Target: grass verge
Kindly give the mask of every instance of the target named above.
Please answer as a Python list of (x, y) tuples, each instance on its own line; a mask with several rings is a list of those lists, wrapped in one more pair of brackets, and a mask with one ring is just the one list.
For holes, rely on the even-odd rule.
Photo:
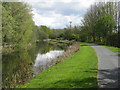
[(113, 52), (118, 52), (118, 56), (120, 56), (120, 48), (116, 47), (108, 46), (104, 46), (106, 45), (103, 46), (107, 48)]
[(47, 70), (40, 74), (35, 78), (33, 79), (29, 82), (24, 85), (19, 87), (20, 88), (92, 88), (90, 87), (96, 88), (98, 87), (97, 82), (97, 57), (95, 52), (93, 48), (89, 46), (84, 45), (82, 44), (79, 51), (77, 52), (73, 55), (67, 58), (67, 59), (60, 63), (54, 66), (52, 66)]

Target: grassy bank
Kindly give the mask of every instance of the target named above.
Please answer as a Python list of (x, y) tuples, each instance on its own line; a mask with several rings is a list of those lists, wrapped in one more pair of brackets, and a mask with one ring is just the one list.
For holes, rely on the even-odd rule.
[(103, 46), (105, 47), (112, 51), (113, 52), (120, 52), (120, 48), (109, 46)]
[(109, 49), (110, 51), (115, 52), (117, 53), (118, 51), (118, 56), (120, 56), (120, 48), (112, 46), (107, 46), (100, 43), (86, 42), (88, 43), (92, 43), (98, 45), (100, 45)]
[(118, 52), (119, 57), (120, 55), (120, 48), (116, 47), (108, 46), (103, 46), (105, 47), (112, 51), (113, 52)]
[(20, 86), (20, 88), (82, 88), (97, 87), (97, 57), (95, 52), (92, 47), (84, 45), (81, 45), (80, 50), (73, 55), (68, 58), (62, 62), (54, 66), (52, 66), (47, 70), (40, 74), (35, 78), (23, 86)]

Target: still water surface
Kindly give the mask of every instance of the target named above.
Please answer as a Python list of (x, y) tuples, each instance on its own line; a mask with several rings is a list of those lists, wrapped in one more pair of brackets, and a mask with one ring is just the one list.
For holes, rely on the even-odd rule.
[(43, 71), (48, 68), (50, 64), (48, 63), (55, 58), (60, 55), (62, 55), (66, 48), (67, 47), (63, 46), (52, 45), (45, 42), (39, 42), (41, 43), (37, 43), (37, 45), (33, 45), (35, 46), (29, 50), (17, 50), (17, 51), (13, 53), (8, 55), (9, 54), (5, 55), (2, 55), (2, 80), (3, 82), (2, 87), (5, 88), (13, 88), (17, 86), (18, 85), (24, 84), (26, 82), (30, 80), (34, 76), (39, 73)]
[(64, 51), (65, 50), (52, 50), (44, 54), (38, 53), (37, 55), (33, 69), (35, 72), (37, 74), (41, 72), (41, 68), (40, 70), (39, 67), (44, 67), (42, 69), (44, 70), (50, 66), (51, 59), (52, 60), (56, 58), (56, 57), (62, 55)]

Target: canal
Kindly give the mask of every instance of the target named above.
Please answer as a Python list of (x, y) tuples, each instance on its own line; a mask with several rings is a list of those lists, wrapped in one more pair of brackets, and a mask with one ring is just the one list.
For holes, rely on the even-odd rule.
[(18, 86), (19, 85), (25, 84), (27, 82), (33, 78), (37, 76), (36, 75), (42, 72), (48, 68), (49, 68), (50, 64), (50, 62), (58, 56), (62, 55), (63, 53), (66, 49), (66, 47), (62, 45), (60, 46), (59, 44), (59, 46), (55, 44), (50, 44), (46, 42), (40, 42), (38, 43), (33, 47), (28, 50), (22, 50), (24, 49), (17, 50), (13, 53), (9, 54), (3, 54), (2, 57), (2, 80), (3, 82), (2, 87), (5, 88), (13, 88)]

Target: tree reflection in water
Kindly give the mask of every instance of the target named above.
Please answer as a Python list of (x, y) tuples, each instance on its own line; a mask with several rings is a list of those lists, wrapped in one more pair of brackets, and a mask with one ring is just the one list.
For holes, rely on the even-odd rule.
[[(43, 42), (39, 42), (41, 43), (38, 43), (28, 50), (24, 50), (20, 49), (21, 50), (17, 50), (13, 53), (9, 54), (3, 54), (2, 57), (2, 84), (3, 82), (2, 87), (5, 88), (14, 88), (18, 86), (19, 85), (23, 84), (28, 81), (33, 77), (35, 73), (33, 68), (35, 64), (36, 59), (38, 54), (44, 54), (44, 56), (47, 52), (58, 50), (63, 51), (63, 48), (65, 51), (66, 47), (63, 46), (59, 47), (56, 45), (51, 45), (47, 43)], [(43, 69), (43, 67), (39, 66), (39, 70), (42, 69)], [(44, 66), (45, 70), (46, 68)]]

